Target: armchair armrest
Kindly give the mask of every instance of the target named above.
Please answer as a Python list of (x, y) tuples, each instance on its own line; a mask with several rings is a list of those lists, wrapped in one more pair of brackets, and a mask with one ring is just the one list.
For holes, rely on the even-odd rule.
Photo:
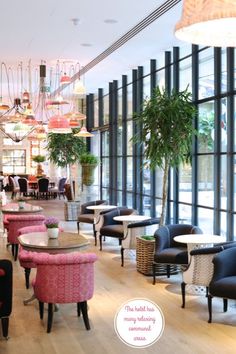
[(200, 248), (192, 250), (190, 253), (191, 256), (200, 255), (212, 254), (221, 252), (222, 250), (223, 252), (223, 247), (221, 246), (216, 246), (214, 247)]
[(160, 218), (153, 218), (151, 219), (150, 219), (139, 222), (130, 223), (128, 226), (128, 228), (133, 228), (140, 227), (151, 226), (149, 225), (159, 224), (160, 220)]

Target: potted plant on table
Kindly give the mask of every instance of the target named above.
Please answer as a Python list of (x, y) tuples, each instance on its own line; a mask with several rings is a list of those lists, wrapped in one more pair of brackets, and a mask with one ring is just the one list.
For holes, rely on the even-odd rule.
[(25, 205), (25, 201), (26, 203), (25, 198), (21, 197), (20, 197), (17, 199), (18, 203), (19, 209), (24, 209)]
[(196, 114), (196, 109), (191, 100), (191, 93), (186, 89), (180, 92), (173, 91), (169, 94), (167, 90), (162, 90), (158, 87), (156, 87), (151, 98), (144, 101), (141, 112), (134, 115), (135, 120), (140, 131), (134, 136), (133, 141), (136, 143), (142, 143), (144, 148), (144, 155), (146, 159), (150, 163), (150, 167), (153, 171), (157, 166), (163, 170), (162, 191), (162, 203), (160, 225), (165, 223), (167, 197), (168, 183), (168, 174), (171, 167), (179, 167), (180, 163), (185, 163), (190, 161), (192, 142), (193, 137), (198, 132), (194, 129), (193, 120)]
[(47, 229), (48, 237), (51, 238), (57, 238), (59, 233), (59, 219), (55, 217), (48, 217), (44, 222), (45, 225)]
[(94, 171), (98, 164), (98, 158), (94, 155), (89, 152), (84, 152), (86, 153), (81, 154), (79, 161), (82, 167), (82, 183), (87, 186), (89, 186), (93, 184), (94, 182)]

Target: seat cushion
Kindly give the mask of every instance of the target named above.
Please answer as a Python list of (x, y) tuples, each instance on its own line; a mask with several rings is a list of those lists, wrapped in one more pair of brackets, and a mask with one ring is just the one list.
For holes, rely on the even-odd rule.
[(236, 276), (230, 276), (228, 277), (222, 278), (219, 280), (214, 282), (214, 284), (210, 284), (209, 289), (209, 291), (212, 296), (216, 296), (224, 298), (233, 299), (235, 299), (236, 297)]
[(79, 214), (78, 221), (81, 222), (92, 224), (94, 223), (94, 214), (81, 214), (80, 216)]
[(176, 264), (188, 264), (188, 257), (187, 248), (183, 247), (178, 248), (172, 247), (174, 248), (167, 248), (162, 251), (156, 255), (154, 255), (154, 261), (157, 263)]
[(104, 236), (107, 236), (119, 238), (123, 238), (124, 236), (124, 230), (123, 225), (109, 225), (102, 227), (100, 230), (100, 234)]

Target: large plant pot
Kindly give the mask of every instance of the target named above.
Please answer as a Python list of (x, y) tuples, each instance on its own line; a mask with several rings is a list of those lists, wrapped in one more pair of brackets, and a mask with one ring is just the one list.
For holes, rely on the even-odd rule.
[(44, 171), (41, 164), (39, 163), (38, 162), (36, 173), (37, 176), (42, 176), (44, 173)]
[(82, 164), (82, 183), (87, 186), (91, 186), (94, 182), (94, 172), (97, 165), (89, 164)]

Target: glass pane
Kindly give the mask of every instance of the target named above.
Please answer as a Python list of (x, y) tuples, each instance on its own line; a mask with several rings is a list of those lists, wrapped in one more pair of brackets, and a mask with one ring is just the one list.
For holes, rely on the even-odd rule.
[(148, 76), (144, 78), (143, 81), (143, 95), (144, 99), (149, 98), (150, 96), (150, 76)]
[(211, 47), (199, 53), (199, 99), (202, 99), (208, 97), (214, 96), (214, 67), (213, 48)]
[(212, 100), (211, 102), (207, 102), (203, 104), (199, 105), (199, 109), (198, 130), (199, 134), (198, 139), (198, 151), (202, 153), (203, 152), (212, 152), (214, 148), (214, 104)]
[(149, 197), (144, 196), (143, 201), (143, 214), (149, 216), (150, 216), (151, 210), (151, 198)]
[(205, 155), (203, 156), (198, 156), (198, 202), (200, 205), (209, 206), (213, 206), (214, 202), (213, 183), (213, 172), (214, 174), (213, 165), (213, 156), (211, 155)]
[(102, 199), (105, 200), (109, 201), (109, 190), (106, 188), (102, 188)]
[(119, 157), (117, 159), (117, 185), (118, 189), (122, 189), (122, 159), (123, 158)]
[[(220, 208), (222, 209), (226, 209), (227, 205), (227, 159), (226, 155), (222, 155), (224, 156), (221, 156), (221, 186), (220, 190), (221, 204)], [(235, 206), (236, 204), (236, 197), (235, 199)]]
[(227, 220), (227, 214), (225, 212), (221, 212), (220, 215), (221, 225), (220, 234), (221, 236), (225, 236), (226, 237)]
[(188, 224), (188, 223), (191, 224), (192, 222), (192, 210), (191, 206), (186, 205), (182, 204), (179, 204), (179, 223)]
[(226, 99), (222, 99), (221, 102), (221, 150), (222, 152), (226, 152), (227, 150), (227, 101)]
[(127, 121), (127, 155), (132, 155), (133, 153), (133, 141), (132, 143), (131, 139), (133, 136), (133, 123), (130, 119), (130, 121)]
[(192, 63), (191, 56), (190, 58), (186, 58), (186, 59), (179, 62), (179, 69), (180, 69), (179, 73), (180, 91), (185, 90), (187, 87), (188, 85), (188, 91), (192, 92)]
[(102, 143), (102, 156), (109, 156), (109, 132), (107, 131), (103, 132), (102, 133), (102, 137), (101, 135)]
[(221, 80), (221, 91), (222, 93), (227, 91), (227, 66), (226, 55), (226, 51), (225, 47), (224, 50), (222, 47), (221, 58), (222, 63)]
[(108, 124), (109, 122), (109, 95), (105, 95), (107, 96), (104, 96), (104, 116), (103, 121), (104, 125)]
[(180, 165), (179, 170), (179, 201), (185, 202), (188, 203), (192, 203), (192, 168), (190, 164), (183, 164), (185, 165)]
[(162, 192), (163, 176), (163, 170), (159, 168), (158, 169), (157, 167), (155, 176), (156, 180), (156, 197), (161, 198), (162, 198)]
[(109, 158), (102, 158), (102, 186), (105, 187), (109, 187)]
[(122, 140), (122, 129), (123, 129), (121, 120), (118, 121), (117, 134), (117, 153), (118, 155), (122, 155), (122, 149), (123, 145)]
[(133, 186), (133, 159), (132, 157), (128, 157), (127, 160), (127, 186), (126, 184), (127, 190), (132, 190)]
[(94, 127), (98, 127), (99, 125), (99, 120), (98, 109), (99, 105), (98, 104), (98, 100), (95, 100), (94, 103)]
[(198, 208), (198, 217), (199, 223), (198, 223), (200, 228), (202, 229), (203, 233), (208, 233), (213, 234), (213, 210), (211, 210), (203, 208)]
[(127, 193), (127, 206), (128, 208), (132, 208), (133, 206), (133, 194), (131, 193)]

